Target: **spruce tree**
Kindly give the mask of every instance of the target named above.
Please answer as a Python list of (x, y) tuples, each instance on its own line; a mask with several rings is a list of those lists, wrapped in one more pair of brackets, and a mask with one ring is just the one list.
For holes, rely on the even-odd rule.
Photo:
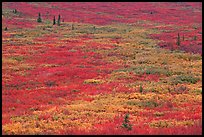
[(7, 29), (9, 28), (5, 27), (5, 31), (9, 30)]
[(195, 37), (192, 39), (197, 40), (197, 36), (193, 36)]
[(59, 27), (60, 25), (60, 15), (58, 15), (58, 20), (57, 23)]
[(72, 23), (72, 30), (74, 30), (74, 25)]
[(17, 12), (17, 10), (15, 8), (13, 12), (16, 14)]
[(121, 127), (124, 128), (126, 128), (128, 130), (132, 130), (132, 125), (128, 122), (130, 122), (129, 119), (129, 114), (126, 114), (124, 118), (124, 120)]
[(54, 26), (56, 23), (55, 17), (54, 15), (53, 24)]
[(93, 30), (95, 33), (96, 28), (94, 25)]
[(140, 86), (140, 90), (139, 88), (141, 94), (143, 92), (143, 88), (141, 84)]
[(37, 22), (40, 22), (38, 23), (42, 22), (41, 16), (39, 12)]
[(180, 36), (178, 32), (177, 43), (177, 45), (180, 46)]

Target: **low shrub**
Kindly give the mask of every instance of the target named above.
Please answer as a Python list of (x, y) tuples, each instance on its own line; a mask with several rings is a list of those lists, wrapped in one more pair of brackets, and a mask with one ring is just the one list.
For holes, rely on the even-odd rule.
[(84, 84), (101, 84), (105, 82), (103, 80), (95, 79), (88, 79), (84, 81)]
[(194, 84), (198, 82), (199, 80), (200, 79), (189, 75), (180, 75), (178, 76), (177, 76), (171, 79), (172, 84), (176, 84), (177, 86), (177, 84), (188, 83)]
[(143, 108), (147, 107), (150, 108), (154, 108), (159, 106), (160, 105), (156, 102), (152, 100), (148, 100), (150, 101), (128, 101), (127, 104), (130, 105), (135, 105)]
[(129, 119), (129, 114), (126, 114), (124, 118), (124, 120), (121, 127), (127, 129), (128, 130), (132, 130), (132, 125), (128, 122), (130, 122)]
[(56, 84), (56, 82), (54, 81), (49, 81), (45, 82), (45, 85), (49, 87), (55, 86)]

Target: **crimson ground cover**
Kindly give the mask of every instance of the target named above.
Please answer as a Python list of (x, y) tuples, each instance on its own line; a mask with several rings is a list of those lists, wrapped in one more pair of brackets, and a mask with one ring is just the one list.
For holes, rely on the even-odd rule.
[[(4, 2), (2, 10), (2, 129), (3, 134), (201, 134), (202, 128), (202, 63), (202, 26), (201, 21), (202, 3), (105, 3), (54, 3), (20, 2), (16, 3)], [(60, 27), (52, 24), (53, 15), (57, 18), (60, 13), (62, 20)], [(128, 124), (124, 125), (125, 118), (129, 113), (129, 123), (133, 128), (128, 129)], [(181, 37), (181, 46), (176, 45), (178, 32)], [(38, 11), (41, 15), (43, 22), (37, 24)], [(17, 8), (17, 13), (12, 12)]]

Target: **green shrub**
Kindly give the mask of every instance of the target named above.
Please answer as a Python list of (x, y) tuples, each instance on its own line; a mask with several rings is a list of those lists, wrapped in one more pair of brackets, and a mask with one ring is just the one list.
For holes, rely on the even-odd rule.
[(12, 57), (10, 58), (19, 62), (24, 60), (24, 57), (22, 56), (18, 56), (14, 57)]
[(150, 101), (139, 101), (141, 102), (133, 101), (128, 101), (127, 104), (130, 105), (134, 105), (145, 108), (145, 107), (154, 108), (159, 106), (160, 105), (156, 102), (152, 100), (148, 100)]
[(194, 36), (193, 39), (196, 40), (197, 40), (197, 36)]
[(142, 104), (143, 106), (153, 108), (159, 106), (159, 104), (157, 102), (153, 101), (148, 101), (146, 102), (145, 102)]
[(193, 92), (197, 94), (202, 94), (202, 89), (197, 89)]
[(140, 86), (140, 92), (142, 93), (143, 92), (143, 88), (141, 84)]
[(185, 83), (190, 83), (194, 84), (198, 82), (199, 78), (194, 77), (189, 75), (181, 75), (177, 76), (173, 78), (172, 78), (171, 82), (172, 80), (172, 84), (176, 84), (176, 85), (180, 83), (180, 84)]
[(145, 72), (143, 67), (139, 67), (135, 68), (132, 68), (134, 72), (134, 73), (139, 74), (141, 74)]
[(59, 118), (59, 117), (55, 115), (55, 116), (52, 117), (53, 121), (57, 121)]
[(41, 16), (39, 12), (37, 22), (40, 22), (38, 23), (42, 22)]
[(130, 122), (129, 119), (129, 114), (126, 114), (124, 118), (124, 120), (121, 127), (127, 129), (128, 130), (132, 130), (132, 125), (128, 122)]
[(180, 36), (178, 32), (177, 43), (176, 43), (179, 47), (180, 45)]
[(151, 67), (152, 68), (147, 68), (145, 72), (147, 74), (158, 74), (158, 75), (162, 74), (167, 76), (171, 76), (172, 74), (172, 72), (168, 70), (163, 68), (159, 68)]

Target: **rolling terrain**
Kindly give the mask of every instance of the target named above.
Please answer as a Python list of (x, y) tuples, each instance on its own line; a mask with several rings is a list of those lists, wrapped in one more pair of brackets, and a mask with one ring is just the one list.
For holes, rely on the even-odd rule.
[[(127, 2), (123, 3), (117, 2), (108, 3), (102, 2), (69, 2), (65, 3), (49, 2), (2, 2), (2, 134), (55, 134), (59, 135), (82, 134), (129, 134), (133, 135), (188, 134), (202, 134), (202, 2), (155, 3), (145, 2)], [(38, 23), (39, 13), (42, 21)], [(57, 21), (60, 14), (60, 21), (59, 26)], [(56, 24), (52, 24), (55, 15)]]

